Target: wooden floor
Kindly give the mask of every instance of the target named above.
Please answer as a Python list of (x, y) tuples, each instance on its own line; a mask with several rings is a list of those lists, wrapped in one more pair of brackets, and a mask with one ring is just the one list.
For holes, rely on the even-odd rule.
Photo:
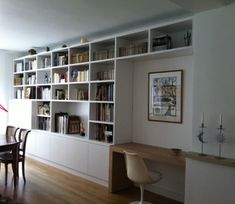
[[(31, 159), (27, 159), (26, 166), (26, 178), (27, 182), (24, 186), (20, 168), (20, 176), (18, 186), (16, 190), (14, 190), (12, 177), (12, 173), (9, 169), (8, 181), (8, 185), (9, 186), (5, 187), (4, 182), (4, 168), (1, 169), (0, 178), (0, 195), (7, 196), (16, 201), (23, 202), (27, 204), (68, 204), (66, 203), (75, 204), (127, 204), (132, 201), (139, 199), (139, 189), (135, 188), (129, 189), (116, 194), (112, 194), (108, 192), (107, 188), (81, 178), (67, 173), (63, 171), (57, 169), (38, 162)], [(179, 202), (171, 200), (155, 194), (145, 191), (145, 200), (149, 201), (156, 204), (179, 204)]]

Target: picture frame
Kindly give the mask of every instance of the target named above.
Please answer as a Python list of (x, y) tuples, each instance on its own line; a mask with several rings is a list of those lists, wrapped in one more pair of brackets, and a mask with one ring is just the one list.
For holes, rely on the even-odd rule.
[(148, 121), (155, 121), (175, 123), (182, 123), (182, 115), (183, 81), (183, 70), (170, 70), (172, 71), (149, 72), (148, 75)]

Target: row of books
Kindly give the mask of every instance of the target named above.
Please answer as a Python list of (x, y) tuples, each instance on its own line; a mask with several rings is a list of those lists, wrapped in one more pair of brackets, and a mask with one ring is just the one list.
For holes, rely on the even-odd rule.
[(24, 99), (24, 90), (22, 89), (17, 89), (16, 92), (16, 99)]
[(77, 92), (77, 100), (88, 100), (88, 90), (86, 89), (78, 89)]
[(67, 73), (67, 71), (63, 73), (54, 73), (54, 83), (63, 83), (67, 82), (68, 71)]
[(49, 131), (50, 129), (50, 118), (39, 117), (38, 120), (38, 127), (40, 130), (44, 130)]
[(81, 132), (81, 125), (80, 117), (75, 115), (68, 115), (68, 113), (65, 113), (61, 112), (59, 113), (55, 113), (55, 132), (57, 132), (63, 134), (80, 134)]
[(68, 63), (68, 54), (66, 53), (55, 53), (54, 56), (53, 62), (54, 66), (67, 65)]
[(97, 72), (96, 75), (96, 80), (113, 80), (114, 78), (114, 70), (112, 69), (110, 70)]
[(27, 85), (36, 84), (36, 74), (31, 74), (33, 75), (27, 75), (26, 79), (26, 83)]
[(37, 60), (33, 60), (31, 61), (32, 60), (25, 62), (25, 71), (32, 70), (36, 70), (37, 68)]
[(23, 77), (15, 77), (14, 80), (14, 85), (22, 85), (23, 83)]
[(36, 88), (34, 87), (27, 87), (25, 91), (25, 98), (28, 99), (35, 99), (36, 97)]
[(37, 96), (38, 99), (46, 99), (46, 100), (51, 98), (51, 88), (49, 87), (38, 87)]
[(142, 43), (131, 44), (126, 46), (120, 47), (119, 48), (119, 57), (131, 55), (138, 54), (146, 53), (147, 52), (147, 48), (148, 46), (147, 42), (140, 42)]
[(64, 113), (60, 112), (62, 113), (55, 113), (55, 132), (57, 132), (63, 134), (68, 134), (68, 113)]
[(101, 85), (97, 85), (96, 94), (96, 100), (101, 101), (113, 101), (113, 84), (99, 84)]
[(96, 120), (100, 121), (113, 122), (113, 104), (96, 104)]
[(88, 62), (89, 60), (89, 52), (87, 51), (81, 51), (83, 52), (75, 53), (71, 54), (71, 62), (72, 64), (77, 63)]
[(112, 143), (113, 139), (113, 126), (109, 125), (101, 124), (96, 124), (96, 132), (95, 139), (99, 141), (107, 142), (108, 143)]
[(100, 60), (114, 58), (114, 48), (112, 45), (111, 47), (103, 50), (95, 51), (93, 53), (93, 60)]
[(68, 99), (68, 93), (67, 89), (56, 89), (55, 92), (55, 99), (59, 100), (63, 100)]
[(39, 62), (40, 62), (40, 66), (38, 67), (42, 68), (46, 68), (51, 67), (51, 58), (49, 57), (43, 57), (45, 58), (41, 58)]
[(23, 62), (19, 62), (15, 64), (15, 72), (22, 72), (23, 70)]
[(88, 81), (89, 71), (87, 70), (79, 71), (75, 69), (74, 68), (71, 72), (71, 78), (72, 82), (79, 82)]

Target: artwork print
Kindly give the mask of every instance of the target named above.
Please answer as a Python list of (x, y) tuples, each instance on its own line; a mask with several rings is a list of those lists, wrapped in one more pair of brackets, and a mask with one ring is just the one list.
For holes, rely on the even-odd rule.
[(175, 71), (159, 72), (149, 73), (149, 107), (148, 118), (149, 120), (162, 121), (169, 122), (182, 123), (182, 80), (183, 70), (177, 70)]

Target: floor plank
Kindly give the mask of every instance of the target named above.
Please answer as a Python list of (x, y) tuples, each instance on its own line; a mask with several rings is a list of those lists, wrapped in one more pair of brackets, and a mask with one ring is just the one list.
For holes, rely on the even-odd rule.
[[(23, 202), (27, 204), (127, 204), (134, 200), (138, 200), (140, 193), (138, 188), (134, 188), (123, 191), (113, 194), (109, 193), (107, 188), (74, 175), (72, 175), (60, 170), (41, 163), (31, 159), (27, 159), (26, 166), (26, 178), (27, 182), (25, 185), (21, 176), (21, 169), (20, 172), (20, 176), (18, 186), (14, 191), (13, 183), (12, 174), (9, 167), (8, 184), (5, 188), (4, 179), (4, 168), (1, 169), (0, 180), (0, 192), (3, 196), (7, 196), (14, 200), (19, 202)], [(145, 191), (145, 200), (153, 203), (160, 204), (180, 204), (180, 202), (175, 201), (149, 192)]]

